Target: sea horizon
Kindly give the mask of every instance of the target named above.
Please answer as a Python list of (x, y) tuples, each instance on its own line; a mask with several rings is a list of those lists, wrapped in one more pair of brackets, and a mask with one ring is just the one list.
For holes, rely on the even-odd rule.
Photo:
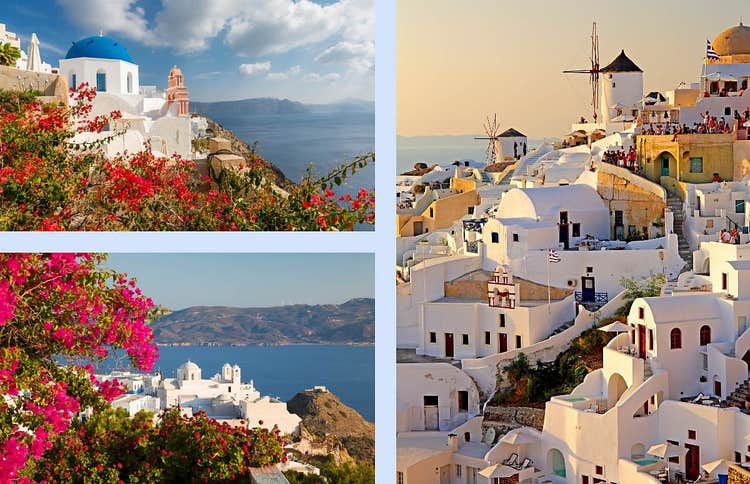
[[(487, 140), (475, 140), (474, 137), (486, 136), (482, 134), (468, 135), (427, 135), (407, 136), (397, 135), (397, 175), (413, 169), (416, 163), (438, 164), (443, 165), (458, 160), (465, 160), (484, 161), (487, 145)], [(535, 139), (529, 138), (527, 142), (529, 150), (535, 149), (543, 143), (544, 139)]]

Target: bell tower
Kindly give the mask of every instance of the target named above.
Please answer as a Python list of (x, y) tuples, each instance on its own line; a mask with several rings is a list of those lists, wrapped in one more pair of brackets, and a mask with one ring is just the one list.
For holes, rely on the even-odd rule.
[(173, 105), (176, 105), (176, 114), (179, 116), (189, 116), (189, 94), (187, 89), (184, 84), (184, 79), (182, 71), (175, 65), (170, 71), (168, 81), (168, 87), (166, 93), (168, 109), (171, 109)]

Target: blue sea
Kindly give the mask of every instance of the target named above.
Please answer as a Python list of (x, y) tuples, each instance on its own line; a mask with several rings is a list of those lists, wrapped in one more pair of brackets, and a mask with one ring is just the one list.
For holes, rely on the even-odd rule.
[[(274, 164), (291, 180), (298, 182), (305, 176), (308, 167), (312, 162), (316, 175), (321, 176), (327, 174), (335, 167), (352, 159), (356, 156), (374, 151), (374, 112), (344, 112), (326, 113), (314, 112), (310, 113), (269, 114), (210, 114), (213, 119), (251, 146), (257, 140), (257, 152)], [(340, 187), (333, 187), (338, 195), (349, 193), (353, 195), (361, 188), (374, 190), (375, 170), (373, 163), (345, 179)], [(372, 231), (375, 226), (368, 224), (358, 224), (355, 230)]]
[[(483, 135), (447, 135), (443, 136), (415, 136), (411, 137), (397, 136), (397, 174), (413, 169), (415, 163), (422, 162), (429, 164), (447, 164), (457, 160), (470, 159), (478, 161), (484, 161), (487, 144), (487, 140), (475, 140), (474, 137)], [(542, 144), (542, 140), (528, 139), (528, 148), (533, 149)]]
[[(324, 385), (344, 403), (353, 408), (369, 421), (374, 421), (375, 382), (373, 346), (325, 345), (290, 345), (286, 346), (201, 346), (159, 347), (160, 357), (155, 364), (154, 371), (161, 371), (164, 378), (175, 377), (177, 368), (189, 359), (201, 367), (203, 378), (209, 378), (220, 371), (224, 363), (236, 364), (241, 367), (243, 383), (252, 379), (256, 388), (264, 395), (276, 396), (287, 402), (297, 393), (315, 385)], [(97, 371), (110, 371), (115, 364), (106, 362), (98, 366)]]
[[(304, 175), (309, 164), (313, 163), (317, 174), (323, 175), (339, 164), (351, 160), (354, 156), (374, 151), (374, 113), (361, 112), (349, 113), (330, 113), (250, 114), (211, 114), (212, 118), (231, 131), (248, 144), (258, 141), (257, 150), (263, 157), (277, 166), (293, 181), (300, 181)], [(374, 166), (371, 165), (345, 181), (344, 188), (348, 191), (355, 191), (361, 188), (373, 189), (374, 185)]]

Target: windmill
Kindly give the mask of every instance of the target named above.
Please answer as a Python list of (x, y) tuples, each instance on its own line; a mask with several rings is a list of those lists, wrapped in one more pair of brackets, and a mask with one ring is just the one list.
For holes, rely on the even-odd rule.
[(593, 118), (595, 123), (597, 121), (599, 109), (599, 78), (601, 70), (600, 71), (599, 56), (599, 42), (596, 22), (593, 23), (591, 38), (591, 54), (590, 59), (591, 65), (590, 69), (584, 69), (564, 70), (563, 73), (582, 74), (588, 74), (590, 79), (592, 94)]
[(488, 165), (496, 162), (501, 155), (499, 131), (500, 131), (498, 126), (496, 113), (492, 119), (488, 116), (485, 125), (484, 123), (484, 128), (486, 136), (484, 137), (475, 137), (474, 140), (488, 140), (488, 145), (486, 150), (485, 159)]

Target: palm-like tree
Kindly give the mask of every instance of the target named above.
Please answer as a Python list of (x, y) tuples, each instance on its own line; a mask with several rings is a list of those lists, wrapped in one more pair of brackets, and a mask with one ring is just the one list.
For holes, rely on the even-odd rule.
[(21, 52), (19, 48), (13, 46), (9, 43), (0, 44), (0, 65), (9, 66), (15, 66), (16, 62), (21, 56)]

